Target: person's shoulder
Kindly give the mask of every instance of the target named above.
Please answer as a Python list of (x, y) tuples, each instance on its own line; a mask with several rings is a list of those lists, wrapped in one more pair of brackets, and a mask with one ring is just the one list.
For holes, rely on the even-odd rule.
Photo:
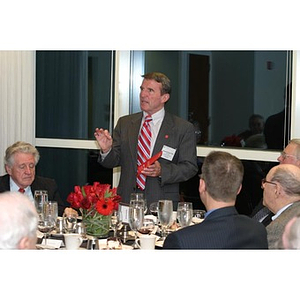
[(52, 184), (56, 184), (55, 180), (51, 178), (39, 176), (37, 175), (36, 174), (34, 182), (37, 183)]
[(4, 180), (8, 180), (9, 179), (9, 175), (7, 174), (2, 175), (0, 177), (0, 181)]

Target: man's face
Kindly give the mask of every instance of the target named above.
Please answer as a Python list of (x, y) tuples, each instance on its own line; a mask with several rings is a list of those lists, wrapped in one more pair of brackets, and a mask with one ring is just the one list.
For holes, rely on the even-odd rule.
[(141, 110), (142, 110), (151, 115), (155, 113), (164, 107), (164, 103), (169, 99), (169, 94), (167, 94), (161, 95), (161, 92), (162, 84), (157, 82), (153, 80), (144, 79), (140, 88), (140, 104)]
[(270, 179), (274, 176), (273, 175), (274, 171), (271, 169), (267, 175), (265, 179), (265, 183), (262, 183), (263, 193), (263, 205), (267, 207), (273, 212), (274, 212), (273, 208), (275, 207), (274, 203), (275, 199), (275, 192), (277, 188), (277, 184), (279, 184), (274, 182)]
[(18, 186), (21, 188), (26, 188), (26, 187), (31, 185), (34, 180), (35, 176), (35, 162), (34, 157), (32, 154), (22, 153), (15, 153), (14, 158), (14, 163), (12, 167), (10, 167), (6, 165), (6, 170), (7, 172)]
[(281, 164), (292, 164), (297, 166), (300, 167), (300, 159), (297, 158), (296, 154), (296, 150), (297, 146), (293, 143), (289, 143), (279, 157), (277, 159), (280, 163)]

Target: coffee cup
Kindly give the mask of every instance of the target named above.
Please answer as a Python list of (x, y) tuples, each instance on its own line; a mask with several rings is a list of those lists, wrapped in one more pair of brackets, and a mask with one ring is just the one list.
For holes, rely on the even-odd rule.
[(153, 250), (155, 249), (156, 235), (140, 235), (140, 236), (136, 241), (139, 248), (143, 250)]
[(64, 234), (64, 238), (65, 244), (67, 250), (78, 250), (83, 241), (83, 239), (80, 234), (74, 234), (70, 233), (72, 234)]

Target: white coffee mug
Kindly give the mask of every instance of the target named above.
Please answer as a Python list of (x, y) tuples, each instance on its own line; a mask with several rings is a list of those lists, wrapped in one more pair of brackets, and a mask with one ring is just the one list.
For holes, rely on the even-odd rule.
[(83, 241), (83, 239), (80, 234), (74, 234), (70, 233), (72, 234), (64, 234), (65, 245), (67, 250), (78, 250)]
[(138, 239), (136, 240), (137, 242), (138, 247), (143, 250), (153, 250), (155, 249), (156, 235), (140, 235)]

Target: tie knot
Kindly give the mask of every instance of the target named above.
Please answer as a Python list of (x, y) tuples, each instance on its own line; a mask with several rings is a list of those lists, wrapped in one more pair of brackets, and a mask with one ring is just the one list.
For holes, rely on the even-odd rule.
[(25, 193), (25, 189), (21, 188), (20, 187), (18, 191), (21, 193)]
[(145, 118), (145, 122), (151, 122), (152, 120), (152, 116), (151, 115), (147, 115)]

